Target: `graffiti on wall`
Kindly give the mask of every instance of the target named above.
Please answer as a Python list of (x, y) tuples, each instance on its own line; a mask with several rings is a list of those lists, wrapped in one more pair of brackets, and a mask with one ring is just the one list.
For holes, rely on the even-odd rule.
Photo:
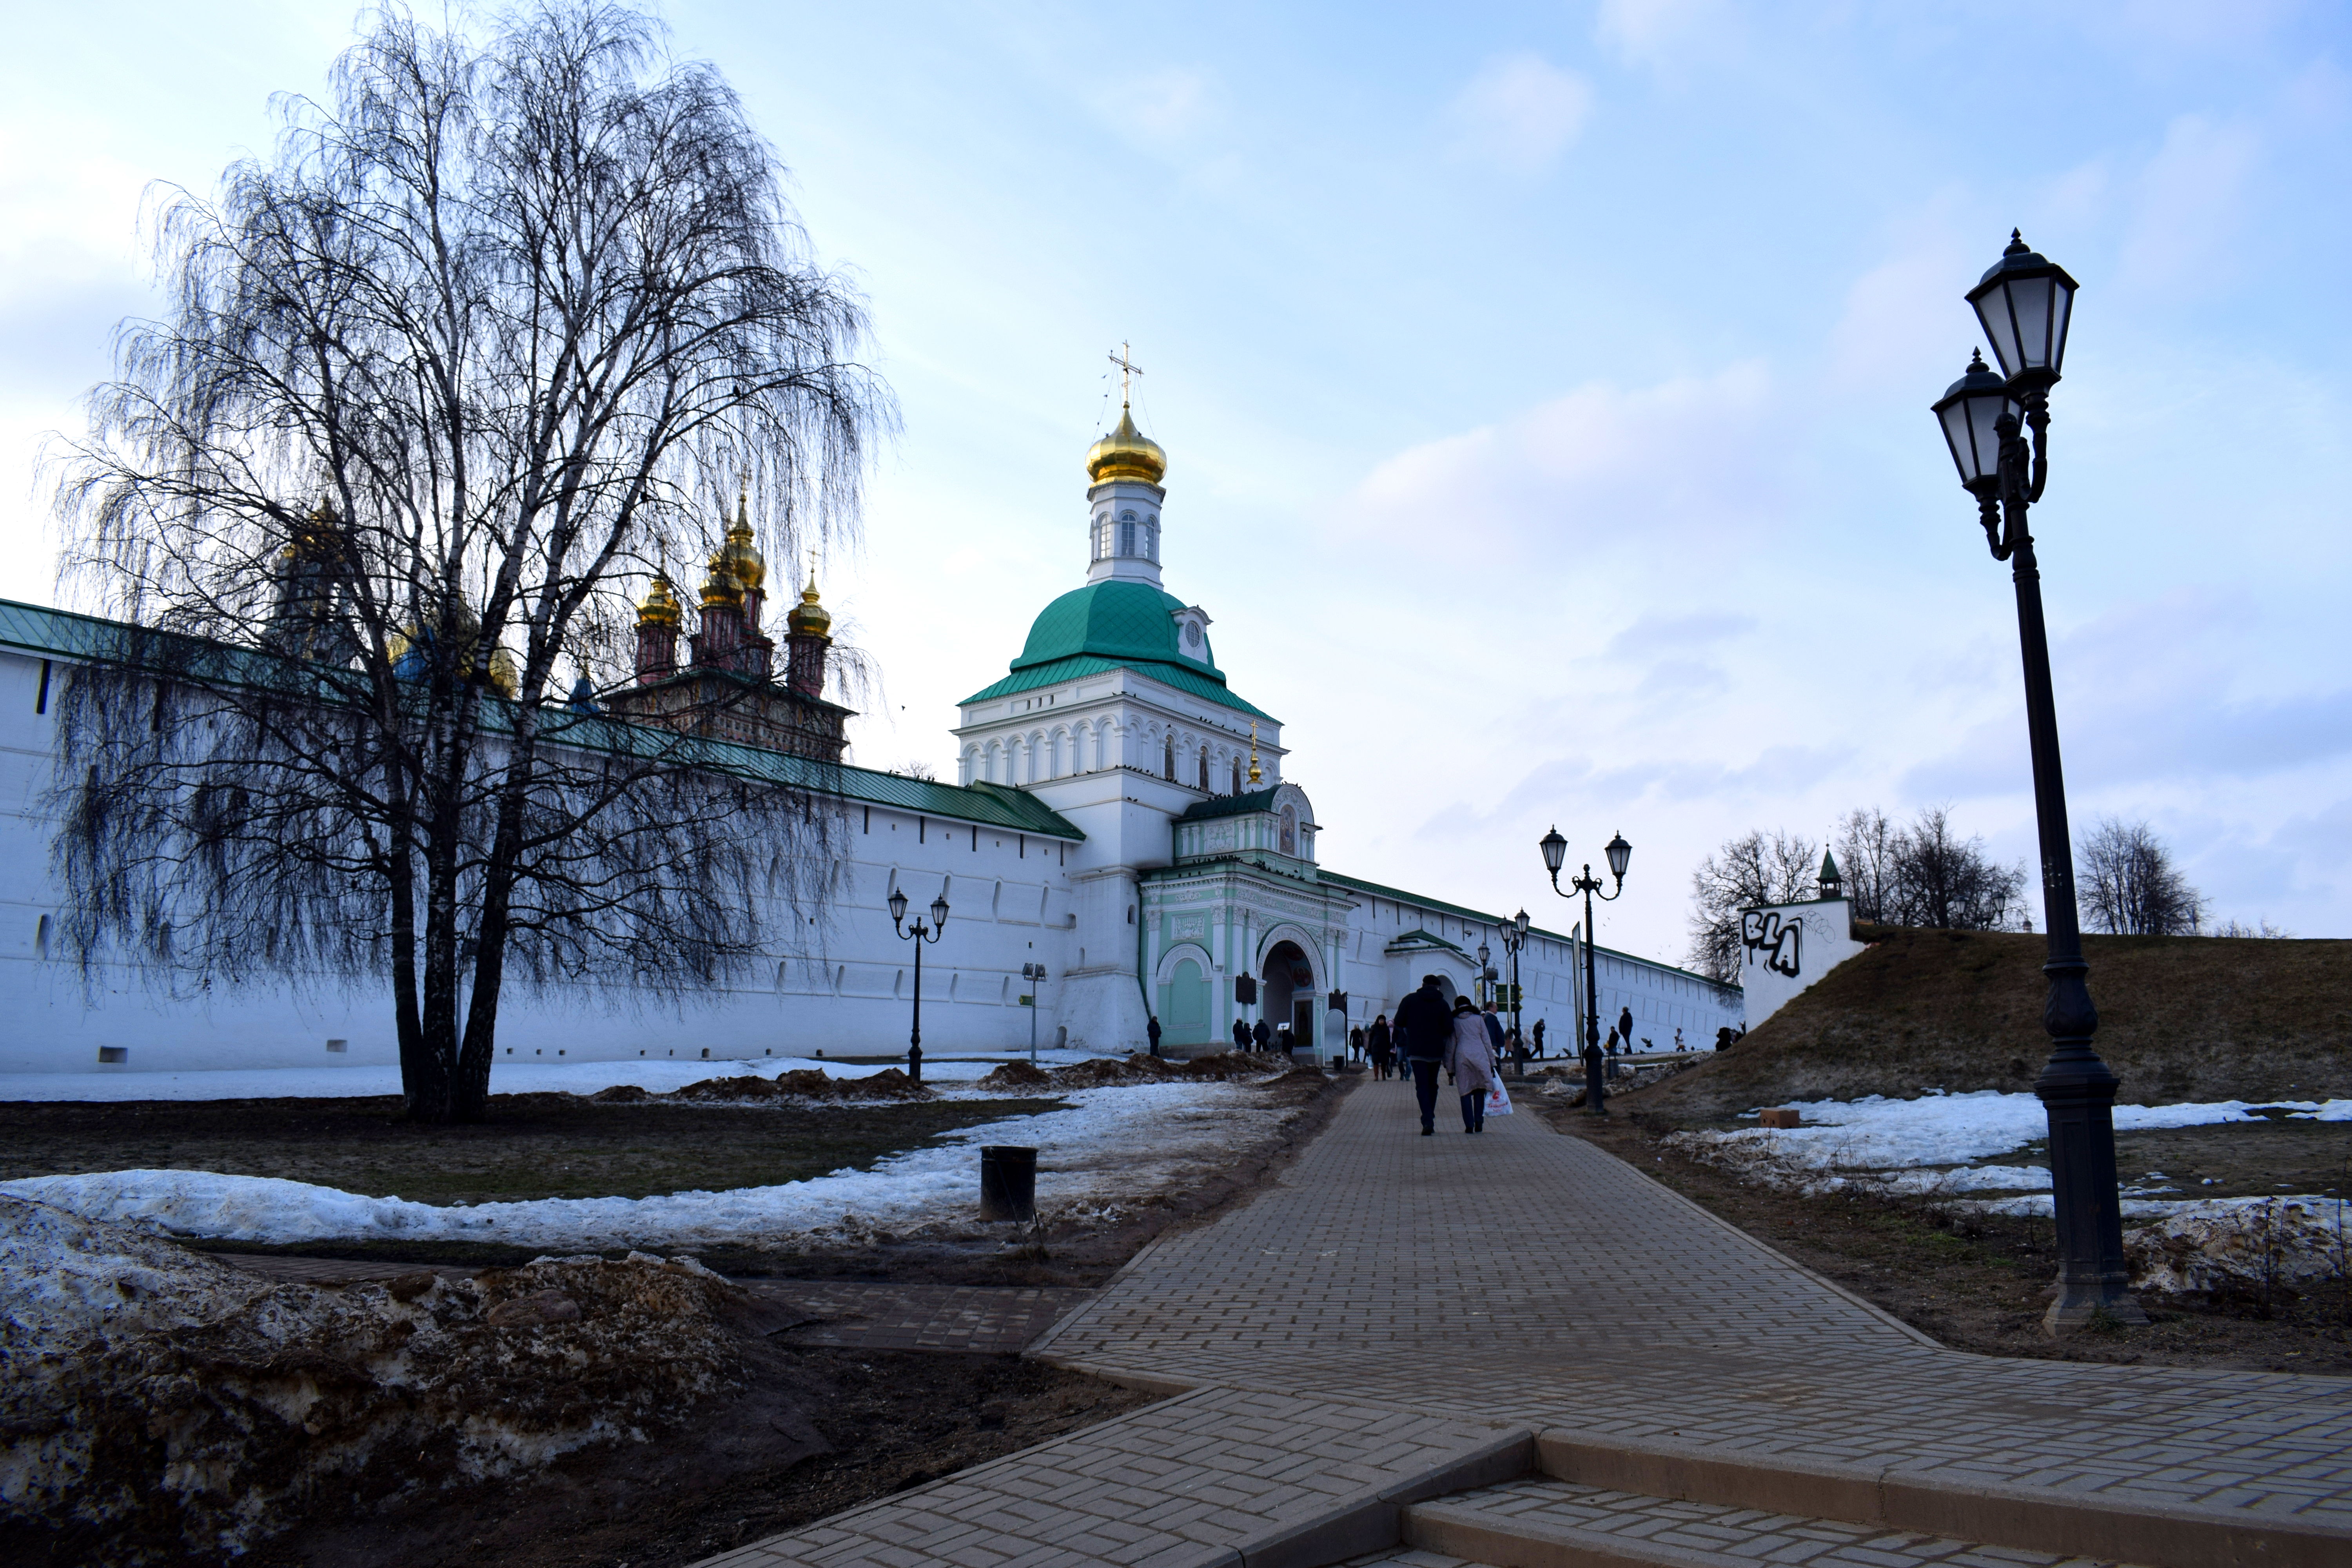
[(1741, 935), (1751, 963), (1761, 961), (1769, 970), (1793, 978), (1800, 974), (1801, 964), (1802, 917), (1784, 920), (1777, 911), (1747, 911), (1741, 915)]

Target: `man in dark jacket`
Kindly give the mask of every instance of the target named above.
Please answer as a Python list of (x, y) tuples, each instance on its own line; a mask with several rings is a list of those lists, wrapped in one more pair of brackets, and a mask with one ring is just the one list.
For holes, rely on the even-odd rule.
[(1264, 1018), (1260, 1016), (1250, 1032), (1255, 1051), (1262, 1053), (1268, 1049), (1272, 1037), (1272, 1031)]
[(1622, 1008), (1617, 1026), (1617, 1034), (1625, 1054), (1630, 1056), (1633, 1051), (1633, 1018), (1629, 1007)]
[(1251, 1049), (1252, 1040), (1250, 1026), (1245, 1020), (1237, 1016), (1234, 1023), (1232, 1033), (1234, 1050), (1246, 1054)]
[(1147, 1031), (1150, 1056), (1156, 1058), (1160, 1055), (1160, 1042), (1163, 1031), (1159, 1020), (1155, 1015), (1149, 1017)]
[(1441, 990), (1437, 975), (1424, 975), (1421, 987), (1404, 1000), (1398, 1008), (1395, 1026), (1402, 1058), (1412, 1073), (1422, 1124), (1422, 1135), (1433, 1136), (1438, 1071), (1453, 1031), (1453, 1013)]

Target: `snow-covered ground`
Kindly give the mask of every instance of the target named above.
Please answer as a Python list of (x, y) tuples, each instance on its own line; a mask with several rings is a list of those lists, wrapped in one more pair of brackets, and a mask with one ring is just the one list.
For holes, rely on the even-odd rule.
[(1040, 1211), (1068, 1215), (1107, 1213), (1216, 1165), (1271, 1131), (1290, 1112), (1266, 1107), (1247, 1085), (1179, 1081), (1089, 1089), (1069, 1094), (1067, 1109), (985, 1123), (945, 1134), (941, 1144), (889, 1157), (867, 1172), (848, 1171), (783, 1185), (629, 1198), (558, 1199), (446, 1206), (356, 1194), (293, 1181), (171, 1170), (137, 1170), (0, 1182), (0, 1193), (37, 1200), (92, 1220), (146, 1220), (179, 1235), (265, 1243), (342, 1239), (464, 1239), (548, 1247), (666, 1247), (947, 1232), (976, 1224), (980, 1145), (1009, 1142), (1038, 1148)]
[[(402, 1090), (397, 1066), (360, 1066), (176, 1072), (0, 1073), (0, 1101), (187, 1100), (282, 1098), (352, 1098), (398, 1095)], [(639, 1059), (571, 1063), (503, 1062), (493, 1068), (491, 1093), (567, 1092), (585, 1095), (622, 1084), (665, 1093), (711, 1078), (754, 1074), (772, 1078), (792, 1070), (815, 1069), (833, 1077), (854, 1078), (877, 1073), (890, 1064), (849, 1064), (817, 1058), (764, 1057), (733, 1060)], [(1008, 1058), (1008, 1054), (938, 1056), (925, 1053), (924, 1079), (947, 1091), (977, 1079)], [(1040, 1050), (1037, 1060), (1047, 1068), (1094, 1059), (1088, 1052)]]
[[(1752, 1144), (1769, 1151), (1778, 1162), (1813, 1171), (1906, 1173), (1900, 1184), (1916, 1189), (1944, 1176), (1947, 1190), (2031, 1190), (2050, 1185), (2046, 1168), (2022, 1165), (1978, 1166), (1976, 1163), (2023, 1150), (2047, 1136), (2047, 1112), (2033, 1094), (1988, 1091), (1895, 1100), (1874, 1096), (1851, 1102), (1830, 1100), (1794, 1103), (1804, 1124), (1793, 1129), (1754, 1128), (1682, 1134), (1684, 1138), (1723, 1145)], [(2116, 1131), (2174, 1128), (2262, 1120), (2259, 1110), (2284, 1111), (2293, 1120), (2352, 1121), (2352, 1099), (2324, 1101), (2222, 1101), (2156, 1106), (2116, 1105), (2113, 1113)]]

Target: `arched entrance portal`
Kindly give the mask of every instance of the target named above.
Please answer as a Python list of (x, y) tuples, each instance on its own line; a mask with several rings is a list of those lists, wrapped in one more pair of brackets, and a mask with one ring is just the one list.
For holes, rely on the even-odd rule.
[(1314, 973), (1305, 952), (1293, 942), (1277, 942), (1266, 953), (1261, 974), (1264, 1001), (1261, 1014), (1272, 1029), (1288, 1022), (1297, 1044), (1312, 1051), (1316, 1049)]

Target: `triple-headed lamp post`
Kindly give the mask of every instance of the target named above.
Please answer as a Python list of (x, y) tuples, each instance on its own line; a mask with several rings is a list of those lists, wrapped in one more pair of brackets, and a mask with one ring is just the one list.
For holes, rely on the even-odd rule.
[(2119, 1083), (2093, 1048), (2097, 1016), (2085, 980), (2039, 574), (2027, 517), (2047, 482), (2048, 390), (2060, 380), (2076, 283), (2063, 269), (2028, 248), (2015, 230), (2004, 255), (1967, 294), (2000, 367), (1998, 375), (1975, 353), (1967, 371), (1933, 406), (1964, 487), (1977, 499), (1979, 521), (1994, 559), (2011, 562), (2020, 629), (2049, 957), (2043, 971), (2051, 982), (2042, 1018), (2053, 1048), (2033, 1088), (2046, 1108), (2059, 1267), (2057, 1296), (2044, 1321), (2051, 1332), (2100, 1316), (2126, 1323), (2147, 1321), (2130, 1295), (2121, 1230), (2111, 1110)]
[(898, 935), (916, 942), (912, 1024), (908, 1056), (909, 1078), (917, 1082), (920, 1082), (921, 1060), (919, 1019), (921, 987), (921, 960), (924, 945), (939, 942), (950, 911), (943, 893), (933, 900), (929, 908), (931, 922), (928, 928), (919, 914), (910, 929), (901, 929), (908, 901), (903, 890), (894, 889), (887, 900)]
[[(1558, 879), (1566, 860), (1567, 842), (1555, 826), (1538, 843), (1555, 893), (1572, 900), (1578, 891), (1585, 897), (1585, 916), (1582, 929), (1586, 988), (1584, 1062), (1586, 1067), (1589, 1104), (1594, 1114), (1606, 1114), (1601, 1064), (1594, 942), (1593, 900), (1601, 885), (1587, 862), (1568, 892), (1559, 889)], [(1612, 892), (1600, 895), (1603, 901), (1612, 901), (1622, 894), (1623, 879), (1630, 861), (1631, 845), (1616, 833), (1603, 850), (1616, 887)]]

